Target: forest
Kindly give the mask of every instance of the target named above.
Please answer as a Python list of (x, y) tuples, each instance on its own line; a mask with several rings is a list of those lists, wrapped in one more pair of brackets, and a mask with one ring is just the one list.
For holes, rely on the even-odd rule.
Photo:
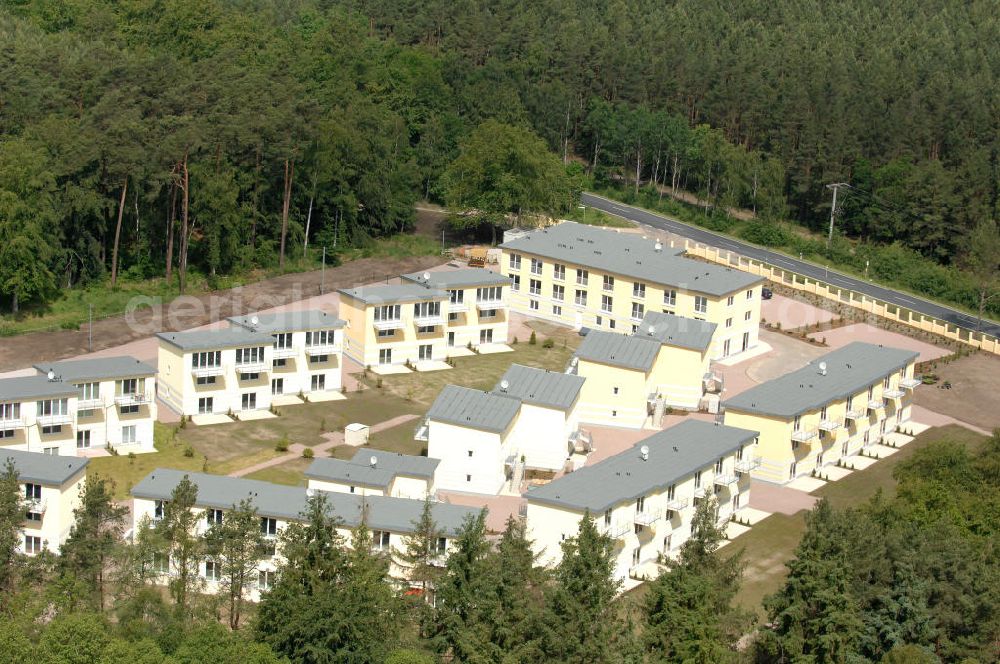
[[(805, 532), (787, 567), (787, 579), (755, 612), (735, 605), (745, 566), (744, 552), (724, 549), (713, 498), (700, 502), (692, 522), (692, 535), (668, 570), (638, 593), (619, 594), (621, 582), (614, 578), (615, 543), (587, 515), (576, 534), (562, 542), (562, 561), (553, 569), (538, 567), (522, 521), (511, 516), (502, 535), (487, 533), (484, 512), (466, 519), (444, 566), (437, 556), (438, 529), (429, 502), (400, 549), (390, 554), (376, 545), (363, 521), (347, 540), (336, 533), (340, 522), (321, 490), (309, 498), (299, 521), (280, 531), (276, 547), (284, 560), (266, 580), (259, 579), (258, 560), (266, 546), (257, 512), (248, 499), (230, 507), (206, 530), (198, 528), (205, 514), (194, 509), (199, 488), (186, 477), (178, 483), (159, 520), (143, 519), (130, 534), (127, 509), (112, 502), (112, 480), (90, 476), (69, 537), (57, 557), (47, 552), (27, 559), (15, 552), (23, 513), (16, 469), (9, 463), (0, 474), (0, 661), (49, 664), (272, 664), (433, 664), (437, 662), (519, 664), (551, 662), (629, 664), (690, 662), (710, 664), (885, 664), (988, 663), (1000, 661), (1000, 431), (975, 450), (947, 439), (927, 444), (897, 466), (893, 494), (880, 493), (856, 508), (835, 509), (824, 499), (807, 515)], [(210, 560), (221, 592), (206, 595), (200, 563)], [(407, 571), (412, 586), (402, 589), (389, 576), (390, 561)], [(260, 603), (251, 603), (247, 595), (254, 586), (262, 590)], [(164, 569), (170, 570), (166, 585), (157, 585)]]
[[(115, 286), (120, 279), (165, 278), (183, 290), (189, 268), (210, 278), (260, 267), (281, 269), (316, 245), (337, 249), (408, 229), (417, 199), (477, 207), (485, 219), (535, 210), (564, 212), (585, 175), (602, 187), (686, 189), (713, 206), (750, 208), (764, 221), (787, 217), (814, 231), (826, 227), (832, 182), (846, 182), (837, 228), (848, 237), (889, 245), (947, 266), (962, 265), (970, 230), (997, 215), (1000, 180), (1000, 48), (1000, 17), (990, 1), (936, 2), (789, 1), (495, 0), (404, 2), (377, 0), (17, 0), (0, 9), (0, 296), (4, 310), (47, 302), (62, 290), (91, 282)], [(459, 158), (477, 131), (498, 149), (493, 162), (532, 179), (537, 172), (556, 194), (538, 195), (537, 187), (509, 186), (503, 194), (470, 196)], [(490, 129), (519, 137), (518, 144), (488, 140)], [(571, 166), (567, 179), (552, 172), (554, 159)], [(502, 177), (479, 178), (483, 188), (503, 187)], [(523, 166), (525, 152), (548, 149)], [(918, 282), (941, 278), (927, 269)]]

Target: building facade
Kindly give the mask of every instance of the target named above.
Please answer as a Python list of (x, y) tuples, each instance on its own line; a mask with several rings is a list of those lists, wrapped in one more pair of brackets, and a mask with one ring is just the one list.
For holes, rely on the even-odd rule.
[(42, 375), (0, 379), (0, 448), (73, 457), (76, 453), (76, 424), (78, 389), (72, 384)]
[(189, 416), (232, 413), (237, 416), (244, 411), (266, 410), (271, 407), (271, 382), (274, 340), (270, 334), (252, 331), (236, 326), (230, 328), (179, 332), (158, 332), (158, 396), (170, 408), (181, 415)]
[(25, 515), (24, 521), (19, 531), (18, 553), (33, 555), (46, 551), (57, 553), (68, 537), (74, 521), (74, 511), (80, 505), (82, 493), (86, 484), (86, 468), (88, 458), (69, 458), (32, 452), (4, 449), (0, 451), (0, 464), (12, 463), (17, 473)]
[(508, 337), (508, 309), (510, 286), (510, 278), (489, 270), (477, 268), (455, 270), (407, 274), (402, 276), (402, 281), (427, 286), (433, 289), (444, 291), (448, 293), (446, 330), (446, 348), (471, 347), (494, 343), (505, 344)]
[(111, 448), (122, 454), (155, 452), (153, 423), (156, 419), (155, 368), (132, 357), (118, 356), (113, 357), (36, 364), (35, 368), (41, 376), (53, 375), (55, 380), (70, 384), (77, 392), (75, 416), (75, 447), (78, 452), (93, 448)]
[[(271, 588), (281, 561), (280, 535), (289, 523), (301, 521), (310, 495), (317, 490), (274, 484), (260, 481), (157, 468), (132, 489), (134, 530), (162, 519), (175, 487), (186, 476), (199, 488), (195, 510), (198, 516), (197, 534), (205, 534), (214, 523), (224, 520), (227, 512), (247, 497), (259, 514), (262, 534), (269, 545), (258, 564), (257, 582), (250, 592), (250, 600), (259, 601), (260, 593)], [(408, 571), (398, 557), (406, 548), (406, 537), (411, 535), (424, 507), (424, 501), (384, 496), (326, 492), (330, 513), (342, 521), (337, 533), (350, 545), (352, 530), (364, 522), (372, 533), (373, 547), (391, 558), (390, 574), (405, 585)], [(453, 546), (454, 538), (466, 518), (477, 513), (475, 509), (435, 502), (432, 506), (432, 515), (440, 535), (436, 544), (442, 567)], [(207, 592), (219, 592), (221, 577), (217, 563), (208, 557), (198, 562), (198, 570)], [(168, 557), (156, 560), (163, 584), (176, 570), (176, 562)]]
[(658, 560), (675, 557), (680, 547), (690, 536), (693, 516), (699, 501), (714, 499), (717, 505), (719, 522), (723, 524), (745, 507), (749, 502), (750, 472), (755, 464), (756, 432), (690, 419), (641, 441), (627, 451), (575, 471), (527, 492), (527, 533), (534, 546), (540, 565), (555, 566), (562, 559), (561, 543), (578, 533), (580, 521), (587, 516), (594, 519), (598, 530), (612, 538), (615, 545), (615, 576), (627, 589), (659, 574)]
[(913, 376), (917, 352), (856, 342), (810, 361), (805, 367), (750, 389), (724, 402), (724, 420), (727, 425), (751, 428), (760, 432), (760, 465), (754, 475), (760, 479), (778, 483), (785, 483), (841, 461), (880, 441), (884, 434), (894, 431), (897, 425), (910, 419), (913, 391), (921, 382)]
[(364, 496), (373, 495), (423, 500), (434, 496), (436, 491), (435, 474), (440, 460), (426, 457), (406, 455), (360, 447), (350, 461), (333, 458), (315, 459), (305, 473), (310, 489), (353, 494)]
[(340, 391), (343, 385), (342, 379), (344, 342), (343, 331), (345, 321), (320, 310), (307, 310), (270, 314), (252, 314), (227, 319), (234, 326), (256, 333), (269, 334), (273, 339), (271, 355), (270, 390), (272, 398), (301, 395), (306, 398), (313, 394)]
[(521, 236), (501, 245), (500, 271), (511, 279), (511, 308), (517, 312), (573, 326), (629, 333), (637, 330), (647, 312), (661, 312), (714, 323), (716, 328), (709, 359), (719, 359), (736, 355), (757, 346), (760, 312), (761, 278), (736, 269), (707, 264), (684, 257), (681, 250), (668, 248), (634, 234), (603, 230), (571, 222), (565, 222)]

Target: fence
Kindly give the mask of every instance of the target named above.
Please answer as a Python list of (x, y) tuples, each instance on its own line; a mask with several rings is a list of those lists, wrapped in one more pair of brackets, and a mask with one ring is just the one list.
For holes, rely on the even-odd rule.
[(1000, 356), (1000, 340), (993, 336), (970, 330), (919, 312), (886, 302), (854, 290), (830, 284), (820, 280), (804, 276), (787, 269), (778, 267), (725, 250), (685, 239), (685, 250), (691, 255), (755, 274), (800, 291), (811, 293), (829, 300), (852, 307), (885, 319), (927, 332), (995, 354)]

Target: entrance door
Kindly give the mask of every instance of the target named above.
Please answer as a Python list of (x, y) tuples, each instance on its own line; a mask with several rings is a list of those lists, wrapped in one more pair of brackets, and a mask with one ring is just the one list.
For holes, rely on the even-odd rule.
[(379, 349), (379, 364), (386, 365), (392, 363), (392, 349)]
[(325, 390), (325, 374), (315, 374), (311, 376), (311, 391), (321, 391)]
[(214, 412), (214, 397), (203, 397), (199, 398), (198, 409), (199, 414), (209, 414)]
[(422, 361), (425, 360), (432, 360), (432, 344), (423, 344), (418, 347), (418, 359)]
[(455, 346), (455, 332), (448, 332), (447, 344), (450, 348)]
[(722, 353), (723, 357), (728, 357), (730, 354), (730, 341), (731, 340), (727, 339), (724, 342), (723, 347), (723, 351)]
[(245, 393), (241, 395), (241, 404), (242, 410), (251, 410), (256, 409), (256, 393)]
[(797, 475), (797, 464), (796, 462), (792, 462), (790, 468), (789, 479), (795, 479)]
[(91, 447), (91, 430), (81, 430), (77, 432), (77, 438), (76, 445), (78, 449), (85, 449)]
[(493, 339), (493, 330), (490, 328), (480, 330), (480, 344), (492, 343)]
[(273, 395), (281, 395), (284, 391), (283, 378), (275, 378), (271, 380), (271, 390)]
[(749, 348), (749, 332), (744, 332), (742, 336), (742, 350), (745, 351)]

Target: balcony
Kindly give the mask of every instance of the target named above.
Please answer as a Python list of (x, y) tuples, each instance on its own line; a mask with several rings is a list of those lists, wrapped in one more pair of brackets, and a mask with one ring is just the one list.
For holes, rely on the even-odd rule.
[(876, 411), (884, 408), (884, 402), (879, 399), (872, 399), (868, 401), (867, 406), (868, 410), (874, 410)]
[(614, 540), (624, 539), (626, 536), (634, 531), (632, 524), (627, 522), (621, 522), (604, 525), (602, 528), (603, 534)]
[(860, 420), (864, 418), (864, 412), (857, 410), (852, 410), (848, 409), (845, 414), (845, 418), (848, 420)]
[(693, 494), (695, 498), (704, 498), (707, 494), (707, 489), (704, 487), (695, 487)]
[(272, 353), (272, 359), (286, 359), (295, 357), (298, 352), (297, 348), (289, 346), (290, 347), (274, 347)]
[(26, 425), (23, 418), (12, 418), (10, 419), (0, 419), (0, 430), (8, 430), (23, 429)]
[(802, 429), (797, 431), (792, 431), (791, 438), (793, 441), (803, 443), (808, 442), (819, 435), (816, 429)]
[(36, 421), (39, 426), (58, 426), (72, 423), (73, 417), (69, 414), (53, 414), (51, 415), (46, 415), (38, 416)]
[(645, 510), (641, 512), (636, 512), (633, 519), (635, 524), (646, 526), (650, 526), (663, 517), (662, 512), (658, 510), (649, 511)]
[(899, 381), (899, 385), (906, 390), (913, 390), (917, 387), (922, 384), (921, 380), (913, 378), (905, 378)]
[(25, 501), (24, 507), (26, 512), (36, 513), (44, 515), (47, 509), (47, 501), (40, 499), (31, 499)]
[(735, 465), (735, 469), (738, 473), (747, 474), (759, 468), (761, 464), (761, 460), (758, 456), (751, 459), (737, 461)]
[[(98, 398), (93, 398), (91, 399), (78, 399), (77, 406), (78, 411), (86, 411), (103, 409), (104, 403), (102, 399)], [(0, 428), (4, 428), (1, 425)]]
[(415, 316), (413, 320), (415, 325), (422, 327), (427, 327), (443, 325), (444, 323), (444, 318), (439, 314), (429, 315)]
[(826, 419), (819, 422), (819, 427), (820, 431), (828, 432), (832, 432), (837, 430), (841, 425), (839, 421)]
[(424, 442), (429, 442), (429, 420), (425, 419), (419, 424), (414, 433), (414, 440)]
[(579, 429), (570, 434), (568, 438), (570, 448), (579, 453), (590, 453), (593, 449), (591, 433), (587, 430)]
[(404, 326), (402, 318), (393, 318), (389, 319), (378, 319), (374, 321), (374, 325), (375, 329), (380, 331), (389, 330), (400, 329)]
[(192, 375), (198, 378), (224, 375), (224, 368), (220, 365), (209, 365), (207, 366), (192, 367)]
[(306, 345), (305, 352), (308, 356), (312, 357), (324, 355), (329, 355), (339, 353), (341, 348), (339, 344), (316, 344), (307, 346)]
[(689, 503), (687, 498), (674, 498), (668, 500), (665, 505), (667, 510), (674, 512), (679, 512), (688, 507)]
[(717, 474), (714, 479), (714, 483), (717, 485), (727, 487), (731, 486), (737, 483), (739, 479), (737, 475), (727, 474)]
[(496, 299), (494, 300), (485, 300), (477, 301), (476, 304), (477, 310), (481, 311), (486, 310), (490, 310), (506, 308), (507, 305), (502, 300)]
[(888, 389), (883, 391), (883, 397), (896, 400), (902, 398), (905, 393), (903, 390), (897, 389)]
[(115, 404), (120, 407), (137, 406), (143, 405), (149, 403), (151, 400), (149, 395), (144, 393), (128, 393), (115, 396)]
[(468, 306), (463, 300), (458, 302), (449, 302), (448, 307), (448, 311), (451, 313), (455, 313), (464, 312), (468, 311)]
[(269, 368), (267, 364), (261, 360), (257, 362), (237, 362), (235, 365), (235, 372), (242, 374), (265, 373)]

